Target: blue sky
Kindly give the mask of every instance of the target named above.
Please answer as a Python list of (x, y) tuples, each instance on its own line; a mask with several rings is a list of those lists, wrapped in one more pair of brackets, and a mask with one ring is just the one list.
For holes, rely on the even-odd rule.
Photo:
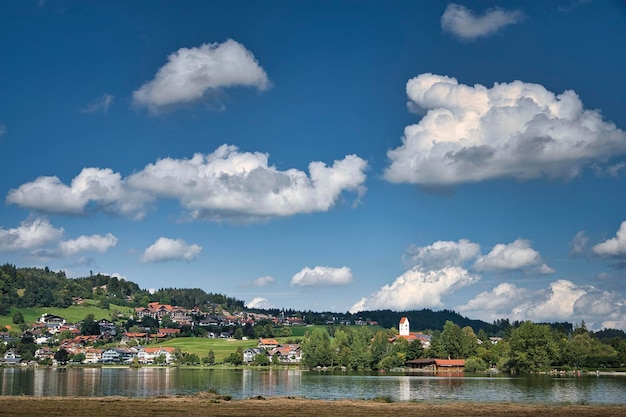
[(0, 190), (5, 201), (0, 210), (0, 262), (65, 270), (71, 278), (102, 272), (134, 281), (144, 288), (195, 287), (243, 299), (251, 306), (340, 311), (371, 309), (453, 309), (472, 318), (585, 322), (589, 328), (626, 328), (626, 82), (626, 6), (621, 1), (435, 2), (374, 1), (170, 2), (81, 2), (43, 0), (0, 3)]

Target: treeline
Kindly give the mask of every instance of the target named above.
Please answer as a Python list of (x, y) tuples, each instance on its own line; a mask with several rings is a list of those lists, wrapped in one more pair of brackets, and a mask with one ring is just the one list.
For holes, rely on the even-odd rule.
[(352, 326), (335, 327), (325, 330), (319, 328), (305, 335), (301, 344), (303, 352), (303, 365), (307, 367), (344, 367), (350, 370), (376, 370), (403, 367), (408, 360), (422, 358), (441, 358), (466, 359), (465, 370), (470, 371), (483, 371), (490, 369), (513, 373), (545, 372), (555, 370), (622, 368), (626, 365), (626, 339), (623, 332), (618, 331), (613, 338), (600, 338), (593, 332), (587, 330), (584, 323), (567, 333), (555, 326), (533, 323), (529, 321), (509, 326), (504, 332), (504, 337), (496, 341), (489, 338), (483, 329), (475, 334), (471, 326), (462, 327), (448, 320), (441, 330), (433, 331), (429, 348), (424, 349), (419, 341), (409, 343), (404, 339), (395, 337), (395, 330), (381, 330), (370, 327)]
[(190, 309), (196, 307), (216, 310), (221, 308), (225, 309), (242, 310), (245, 302), (221, 294), (207, 293), (199, 288), (189, 289), (179, 289), (171, 288), (161, 289), (152, 294), (142, 289), (134, 282), (101, 274), (91, 274), (87, 277), (67, 278), (64, 271), (53, 272), (48, 268), (18, 268), (12, 264), (7, 263), (0, 266), (0, 315), (7, 315), (12, 307), (20, 308), (41, 307), (59, 307), (63, 308), (71, 306), (76, 298), (95, 299), (102, 308), (108, 309), (110, 303), (131, 307), (145, 306), (150, 302), (178, 305)]

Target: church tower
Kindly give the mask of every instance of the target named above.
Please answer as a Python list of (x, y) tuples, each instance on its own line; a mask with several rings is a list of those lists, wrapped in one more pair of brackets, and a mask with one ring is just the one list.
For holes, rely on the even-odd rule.
[(409, 321), (407, 317), (403, 317), (400, 319), (399, 326), (399, 335), (402, 336), (409, 336), (410, 334), (409, 325)]

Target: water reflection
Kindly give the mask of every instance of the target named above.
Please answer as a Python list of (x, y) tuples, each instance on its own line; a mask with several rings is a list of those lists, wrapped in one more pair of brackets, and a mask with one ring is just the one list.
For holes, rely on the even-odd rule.
[(507, 401), (557, 403), (626, 404), (626, 376), (553, 377), (545, 375), (519, 377), (447, 376), (427, 376), (360, 373), (333, 373), (301, 371), (296, 369), (248, 369), (240, 370), (228, 369), (143, 368), (137, 369), (105, 367), (101, 368), (57, 369), (0, 368), (0, 395), (67, 396), (111, 396), (115, 395), (136, 397), (187, 394), (211, 390), (237, 398), (247, 398), (257, 396), (298, 396), (317, 399), (363, 398), (386, 397), (402, 401), (476, 401), (499, 402)]

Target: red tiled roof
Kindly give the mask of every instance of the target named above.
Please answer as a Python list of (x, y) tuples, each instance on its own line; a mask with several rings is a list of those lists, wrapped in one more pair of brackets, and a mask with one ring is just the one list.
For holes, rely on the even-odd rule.
[(459, 367), (463, 367), (465, 363), (465, 359), (435, 359), (435, 362), (437, 366)]

